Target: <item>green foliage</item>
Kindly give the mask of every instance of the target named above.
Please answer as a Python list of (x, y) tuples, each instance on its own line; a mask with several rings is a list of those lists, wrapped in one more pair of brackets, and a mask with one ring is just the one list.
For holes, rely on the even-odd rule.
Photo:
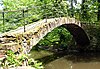
[[(67, 0), (71, 3), (69, 4), (70, 8), (68, 8), (68, 15), (71, 16), (72, 16), (73, 13), (73, 17), (74, 17), (79, 20), (86, 23), (86, 22), (89, 23), (93, 23), (97, 21), (98, 13), (97, 15), (98, 11), (99, 3), (98, 4), (97, 0), (82, 0), (82, 3), (81, 4), (76, 2), (76, 0)], [(76, 6), (74, 6), (74, 3), (76, 3)]]
[[(72, 4), (70, 5), (69, 6), (66, 2), (66, 0), (61, 0), (63, 1), (57, 0), (58, 1), (52, 0), (22, 0), (18, 1), (14, 0), (4, 0), (3, 3), (4, 1), (4, 6), (7, 8), (4, 10), (13, 10), (24, 9), (28, 7), (29, 8), (33, 8), (33, 10), (28, 12), (32, 14), (32, 15), (31, 17), (29, 13), (28, 16), (30, 17), (26, 18), (26, 22), (28, 19), (29, 23), (35, 21), (39, 20), (40, 19), (47, 18), (45, 17), (49, 18), (53, 17), (66, 16), (69, 14), (70, 17), (72, 13), (73, 15), (74, 13), (74, 17), (82, 21), (94, 22), (97, 21), (97, 17), (96, 13), (98, 12), (98, 7), (99, 3), (95, 0), (94, 1), (92, 0), (86, 0), (84, 3), (80, 4), (76, 2), (78, 1), (74, 0), (69, 0), (71, 1), (67, 0)], [(9, 17), (10, 18), (6, 20), (8, 20), (11, 22), (10, 24), (11, 26), (11, 23), (14, 23), (15, 20), (18, 24), (19, 23), (21, 22), (19, 21), (23, 18), (17, 17), (15, 18), (17, 19), (14, 19), (14, 21), (11, 21), (9, 20), (13, 19)], [(75, 2), (77, 7), (75, 8), (73, 4)], [(23, 24), (19, 24), (16, 26), (22, 26)], [(82, 9), (82, 7), (84, 4), (84, 9)], [(85, 15), (83, 14), (84, 12), (82, 11), (85, 11)], [(71, 8), (68, 7), (71, 6)], [(14, 15), (9, 15), (12, 16)], [(6, 28), (9, 29), (11, 28)], [(13, 30), (13, 27), (12, 28)]]
[[(20, 26), (26, 25), (30, 23), (33, 23), (35, 21), (46, 18), (58, 17), (63, 16), (67, 16), (68, 13), (67, 12), (68, 5), (67, 5), (66, 1), (62, 1), (58, 0), (59, 1), (51, 0), (22, 0), (18, 1), (14, 0), (4, 0), (3, 3), (4, 3), (5, 9), (3, 10), (8, 11), (10, 12), (5, 12), (4, 15), (4, 24), (3, 21), (3, 15), (1, 12), (0, 15), (2, 17), (0, 21), (0, 25), (1, 23), (0, 27), (0, 29), (1, 27), (0, 32), (3, 32), (10, 31), (10, 30), (18, 28)], [(17, 10), (15, 11), (9, 11), (11, 10)]]
[[(84, 3), (81, 4), (77, 3), (77, 0), (68, 0), (67, 1), (71, 2), (69, 3), (71, 4), (67, 4), (66, 0), (57, 0), (56, 1), (54, 0), (18, 0), (20, 1), (14, 0), (3, 0), (4, 6), (5, 6), (5, 10), (15, 10), (26, 9), (31, 8), (33, 9), (24, 12), (25, 14), (23, 18), (23, 14), (22, 11), (10, 12), (5, 13), (5, 23), (3, 26), (3, 21), (0, 21), (0, 28), (1, 28), (0, 30), (1, 32), (9, 31), (9, 30), (18, 28), (19, 26), (23, 26), (24, 24), (28, 24), (41, 19), (48, 18), (58, 17), (65, 16), (72, 16), (81, 21), (92, 23), (97, 21), (97, 16), (98, 18), (97, 12), (98, 14), (98, 10), (99, 2), (98, 4), (97, 0), (84, 0), (86, 1), (82, 0), (82, 2), (84, 1)], [(76, 6), (75, 8), (73, 3), (77, 4), (76, 5)], [(0, 14), (1, 17), (3, 15), (1, 14)], [(4, 31), (3, 30), (4, 28)]]
[[(2, 65), (2, 66), (7, 68), (8, 67), (9, 68), (10, 66), (10, 68), (19, 66), (23, 66), (24, 64), (25, 60), (26, 62), (26, 63), (31, 66), (35, 68), (36, 69), (43, 69), (42, 63), (40, 62), (38, 62), (31, 58), (28, 58), (28, 55), (23, 54), (15, 55), (13, 51), (9, 50), (7, 51), (7, 55), (6, 59), (4, 59), (1, 65)], [(27, 60), (28, 61), (26, 61), (26, 60)]]
[(42, 67), (42, 62), (38, 62), (33, 59), (29, 59), (28, 63), (30, 63), (28, 64), (37, 69), (44, 69), (43, 65)]
[(58, 3), (58, 0), (57, 2), (54, 0), (50, 1), (52, 0), (45, 0), (41, 1), (36, 1), (35, 6), (41, 7), (37, 9), (38, 11), (38, 13), (40, 13), (42, 17), (43, 18), (47, 18), (45, 17), (49, 18), (53, 17), (66, 16), (67, 14), (67, 10), (68, 6), (66, 2), (64, 1), (62, 1)]
[[(5, 6), (7, 10), (17, 10), (21, 8), (31, 7), (34, 3), (34, 0), (3, 0), (4, 6)], [(16, 4), (15, 5), (15, 3), (16, 3)]]
[(36, 45), (43, 46), (57, 46), (60, 47), (58, 46), (64, 47), (68, 46), (70, 42), (72, 36), (70, 34), (66, 29), (62, 27), (57, 27), (59, 28), (56, 28), (51, 32), (47, 34), (44, 38), (45, 39), (43, 39)]

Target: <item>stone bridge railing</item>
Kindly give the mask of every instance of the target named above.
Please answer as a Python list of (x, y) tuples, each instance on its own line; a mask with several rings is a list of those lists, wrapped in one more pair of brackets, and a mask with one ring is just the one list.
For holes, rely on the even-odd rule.
[(81, 25), (79, 21), (75, 20), (75, 18), (65, 17), (60, 17), (62, 18), (57, 18), (47, 19), (47, 23), (45, 19), (43, 20), (41, 20), (37, 22), (27, 25), (25, 30), (27, 31), (25, 32), (24, 33), (24, 29), (23, 27), (19, 27), (18, 29), (7, 32), (0, 35), (0, 53), (5, 53), (5, 50), (10, 49), (15, 52), (17, 52), (17, 51), (26, 53), (30, 51), (34, 45), (35, 45), (49, 32), (50, 32), (55, 28), (64, 24), (75, 24), (81, 27)]

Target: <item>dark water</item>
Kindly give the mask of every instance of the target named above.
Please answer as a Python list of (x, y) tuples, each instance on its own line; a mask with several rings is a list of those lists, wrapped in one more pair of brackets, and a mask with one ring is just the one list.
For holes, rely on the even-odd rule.
[[(39, 54), (39, 59), (41, 57), (41, 59), (38, 60), (42, 61), (45, 67), (45, 69), (100, 69), (100, 52), (86, 52), (82, 53), (78, 52), (70, 52), (72, 53), (64, 52), (56, 53), (56, 54), (51, 52), (45, 51), (40, 52), (42, 51), (40, 51), (36, 53), (38, 57)], [(42, 56), (40, 56), (41, 54)], [(38, 59), (37, 57), (36, 59)]]
[(51, 62), (47, 64), (46, 63), (45, 69), (100, 69), (100, 57), (98, 56), (99, 54), (98, 55), (94, 54), (90, 55), (91, 54), (86, 55), (88, 54), (84, 54), (82, 53), (81, 55), (77, 54), (79, 55), (75, 54), (77, 55), (73, 54), (75, 55), (69, 54), (71, 55), (66, 55)]

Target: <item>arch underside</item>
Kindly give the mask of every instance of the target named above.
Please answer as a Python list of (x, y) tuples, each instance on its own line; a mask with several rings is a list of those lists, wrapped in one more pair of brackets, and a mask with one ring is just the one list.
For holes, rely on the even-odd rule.
[(83, 29), (77, 25), (73, 24), (65, 24), (61, 26), (65, 27), (71, 34), (71, 36), (72, 34), (74, 38), (77, 44), (77, 45), (84, 46), (91, 44), (90, 43), (90, 41), (87, 35)]

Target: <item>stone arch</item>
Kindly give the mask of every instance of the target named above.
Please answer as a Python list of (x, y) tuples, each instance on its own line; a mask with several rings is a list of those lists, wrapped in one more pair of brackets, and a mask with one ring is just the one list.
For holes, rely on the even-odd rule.
[[(62, 18), (58, 18), (48, 19), (46, 24), (45, 22), (44, 24), (44, 20), (37, 22), (36, 22), (33, 24), (27, 25), (26, 28), (26, 32), (23, 31), (23, 29), (25, 28), (21, 27), (15, 30), (11, 31), (1, 34), (2, 35), (1, 39), (0, 39), (2, 43), (0, 45), (4, 45), (1, 47), (4, 47), (4, 46), (7, 47), (7, 46), (9, 47), (9, 43), (11, 48), (9, 49), (16, 49), (17, 46), (21, 46), (21, 48), (23, 44), (23, 47), (25, 43), (26, 50), (29, 51), (33, 48), (32, 47), (36, 45), (41, 39), (55, 28), (60, 26), (64, 26), (73, 36), (75, 40), (78, 45), (85, 48), (87, 44), (88, 46), (90, 43), (89, 39), (87, 35), (80, 25), (78, 20), (77, 22), (75, 19), (76, 18), (63, 17)], [(5, 37), (7, 40), (1, 40)], [(17, 40), (12, 40), (12, 38), (16, 39)], [(7, 43), (8, 45), (7, 45), (3, 43)], [(11, 47), (15, 46), (14, 47), (14, 48)], [(2, 49), (4, 48), (0, 48)], [(9, 42), (6, 42), (7, 41)], [(14, 43), (11, 43), (12, 42)], [(19, 43), (20, 42), (22, 43)]]
[[(85, 48), (86, 48), (86, 46), (90, 44), (90, 41), (86, 33), (82, 27), (77, 24), (73, 23), (63, 23), (59, 25), (57, 25), (53, 23), (54, 24), (50, 23), (52, 24), (47, 24), (47, 27), (46, 25), (44, 29), (44, 26), (41, 30), (41, 33), (37, 32), (36, 33), (35, 38), (36, 36), (36, 40), (34, 37), (30, 42), (30, 48), (28, 50), (30, 51), (32, 48), (34, 46), (45, 36), (54, 29), (60, 26), (62, 26), (66, 28), (74, 38), (77, 44), (78, 48), (82, 49)], [(42, 36), (41, 38), (41, 34), (42, 32)]]

